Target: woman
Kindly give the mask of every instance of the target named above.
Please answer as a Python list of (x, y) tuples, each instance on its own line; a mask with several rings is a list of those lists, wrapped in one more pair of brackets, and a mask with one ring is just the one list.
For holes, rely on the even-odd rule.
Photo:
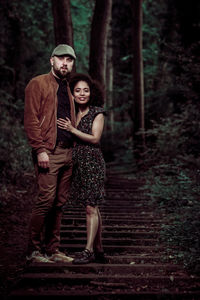
[(102, 226), (101, 217), (98, 205), (104, 198), (105, 161), (104, 161), (99, 142), (103, 131), (105, 110), (102, 108), (103, 104), (103, 93), (98, 84), (91, 79), (88, 75), (82, 74), (77, 74), (71, 78), (69, 85), (74, 98), (77, 110), (77, 128), (73, 127), (69, 118), (57, 120), (59, 128), (69, 131), (75, 136), (76, 144), (73, 150), (73, 154), (74, 166), (71, 189), (71, 193), (73, 200), (77, 200), (86, 207), (87, 243), (84, 251), (78, 253), (73, 262), (75, 264), (83, 264), (96, 261), (97, 262), (106, 262), (105, 259), (102, 247), (102, 238), (101, 240)]

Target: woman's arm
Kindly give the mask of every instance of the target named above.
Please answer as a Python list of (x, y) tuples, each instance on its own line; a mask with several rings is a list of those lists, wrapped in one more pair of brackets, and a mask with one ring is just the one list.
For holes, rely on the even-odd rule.
[(66, 120), (62, 119), (57, 119), (58, 127), (64, 130), (66, 130), (70, 132), (76, 136), (77, 137), (86, 142), (92, 143), (95, 144), (99, 143), (103, 131), (104, 123), (104, 115), (101, 113), (99, 113), (95, 118), (93, 122), (92, 129), (92, 134), (87, 134), (82, 132), (71, 125), (71, 122), (67, 117)]

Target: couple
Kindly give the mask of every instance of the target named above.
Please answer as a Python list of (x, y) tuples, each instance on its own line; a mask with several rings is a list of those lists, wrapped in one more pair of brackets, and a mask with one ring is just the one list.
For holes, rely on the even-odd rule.
[[(62, 43), (54, 49), (50, 58), (51, 68), (50, 73), (34, 77), (28, 84), (25, 90), (24, 126), (32, 151), (33, 160), (38, 184), (38, 196), (33, 207), (29, 227), (29, 235), (27, 255), (27, 261), (51, 263), (56, 262), (72, 262), (76, 264), (84, 264), (92, 262), (105, 262), (101, 236), (101, 217), (98, 206), (104, 195), (104, 186), (105, 164), (100, 148), (99, 143), (102, 134), (104, 123), (103, 94), (100, 86), (87, 75), (77, 74), (70, 76), (76, 57), (74, 49), (68, 45)], [(60, 240), (60, 231), (63, 207), (70, 195), (73, 202), (77, 200), (86, 207), (87, 233), (87, 242), (85, 250), (76, 254), (75, 258), (70, 257), (59, 250)]]

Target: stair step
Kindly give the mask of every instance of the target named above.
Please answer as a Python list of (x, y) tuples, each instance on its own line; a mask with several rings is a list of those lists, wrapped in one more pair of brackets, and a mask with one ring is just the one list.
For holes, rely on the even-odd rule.
[[(117, 231), (111, 230), (113, 231), (108, 231), (104, 230), (102, 236), (104, 238), (119, 238), (123, 237), (126, 238), (143, 239), (141, 238), (148, 239), (152, 239), (158, 238), (159, 234), (154, 232), (154, 233), (149, 232), (145, 232), (123, 231)], [(83, 230), (62, 230), (61, 232), (61, 236), (64, 237), (69, 238), (74, 237), (72, 238), (79, 237), (85, 237), (86, 235), (86, 230), (84, 227)]]
[[(104, 248), (105, 253), (111, 254), (116, 253), (131, 253), (135, 254), (142, 253), (146, 254), (147, 253), (156, 253), (164, 249), (162, 247), (154, 246), (139, 246), (141, 245), (135, 246), (131, 246), (127, 245), (123, 246), (119, 245), (105, 245)], [(83, 244), (65, 244), (61, 243), (60, 247), (61, 251), (65, 251), (65, 250), (73, 252), (78, 252), (83, 250)]]
[(94, 281), (98, 282), (100, 285), (105, 283), (121, 283), (125, 283), (126, 286), (130, 288), (138, 285), (142, 285), (142, 286), (146, 285), (159, 286), (159, 288), (165, 287), (166, 288), (171, 288), (175, 286), (175, 285), (180, 288), (186, 281), (188, 285), (189, 284), (193, 284), (199, 281), (199, 277), (195, 279), (187, 276), (174, 276), (170, 275), (168, 276), (144, 274), (143, 276), (137, 276), (130, 274), (125, 275), (123, 274), (113, 275), (107, 274), (96, 275), (98, 274), (76, 274), (65, 271), (68, 273), (56, 273), (58, 272), (50, 273), (33, 273), (23, 274), (21, 280), (21, 284), (27, 285), (28, 283), (32, 285), (36, 284), (38, 286), (44, 286), (44, 284), (48, 283), (55, 286), (57, 282), (62, 283), (68, 285), (75, 284), (79, 284), (83, 285), (88, 284)]
[[(105, 225), (108, 224), (148, 224), (152, 225), (161, 224), (161, 220), (151, 219), (145, 219), (140, 218), (136, 219), (129, 219), (123, 218), (119, 219), (105, 218), (104, 217), (103, 222)], [(86, 223), (86, 218), (84, 217), (75, 217), (70, 219), (64, 217), (62, 220), (62, 224), (72, 224), (76, 223), (79, 224)]]
[[(116, 232), (121, 231), (127, 230), (129, 231), (133, 231), (137, 232), (138, 231), (151, 232), (155, 232), (160, 230), (160, 227), (152, 226), (154, 227), (149, 226), (149, 224), (147, 225), (140, 225), (142, 224), (136, 225), (121, 225), (116, 224), (118, 225), (103, 225), (103, 231), (106, 230), (111, 232), (114, 231)], [(67, 230), (77, 230), (78, 227), (78, 230), (86, 230), (86, 228), (84, 224), (72, 224), (74, 225), (68, 224), (61, 224), (63, 230), (69, 229)]]
[[(136, 245), (136, 246), (140, 245), (149, 246), (156, 246), (158, 242), (156, 239), (130, 239), (128, 238), (124, 239), (120, 238), (116, 239), (112, 238), (104, 238), (102, 239), (104, 247), (105, 246), (114, 245), (127, 246)], [(73, 243), (75, 244), (79, 244), (86, 245), (87, 240), (86, 237), (86, 235), (84, 238), (80, 238), (71, 236), (71, 238), (67, 237), (63, 237), (61, 241), (61, 245), (64, 244), (68, 245), (69, 244)]]
[[(31, 300), (37, 297), (44, 299), (56, 300), (59, 298), (73, 300), (73, 299), (90, 300), (107, 300), (105, 299), (114, 300), (151, 300), (199, 300), (199, 293), (194, 291), (186, 294), (186, 291), (181, 292), (173, 291), (171, 292), (166, 289), (161, 289), (157, 288), (157, 291), (150, 291), (146, 292), (142, 290), (145, 287), (136, 287), (135, 289), (131, 288), (130, 290), (126, 288), (126, 286), (118, 284), (118, 285), (111, 284), (107, 285), (105, 284), (100, 286), (93, 281), (93, 288), (84, 286), (84, 288), (80, 288), (78, 285), (78, 291), (75, 286), (74, 289), (70, 290), (66, 288), (62, 289), (62, 286), (58, 288), (49, 290), (44, 290), (46, 289), (40, 291), (32, 289), (25, 290), (23, 289), (17, 291), (10, 296), (9, 300), (15, 299), (16, 300), (27, 299)], [(98, 287), (101, 290), (97, 290)]]
[(146, 272), (154, 273), (155, 275), (162, 274), (168, 275), (178, 270), (181, 266), (170, 264), (114, 264), (101, 264), (93, 263), (82, 266), (78, 265), (60, 263), (52, 264), (41, 263), (41, 264), (37, 263), (37, 265), (32, 264), (29, 268), (29, 276), (32, 273), (53, 273), (57, 272), (66, 274), (70, 273), (74, 274), (75, 273), (85, 274), (90, 273), (96, 274), (109, 273), (110, 275), (115, 274), (122, 274), (120, 273), (139, 275), (143, 274)]

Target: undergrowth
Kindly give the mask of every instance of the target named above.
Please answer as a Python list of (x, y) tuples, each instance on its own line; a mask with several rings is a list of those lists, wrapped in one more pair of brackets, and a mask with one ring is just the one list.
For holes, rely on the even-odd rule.
[[(200, 193), (200, 160), (195, 149), (197, 150), (197, 143), (190, 143), (188, 132), (188, 115), (185, 111), (183, 114), (170, 119), (163, 119), (161, 124), (156, 124), (151, 130), (147, 132), (147, 136), (153, 138), (153, 142), (149, 147), (144, 161), (145, 169), (142, 173), (146, 180), (146, 184), (143, 188), (150, 198), (152, 202), (160, 211), (164, 212), (165, 218), (164, 218), (160, 234), (160, 242), (165, 245), (166, 252), (166, 256), (171, 258), (175, 261), (183, 264), (191, 273), (200, 274), (200, 205), (199, 197)], [(191, 126), (198, 131), (197, 124), (197, 118)], [(196, 112), (193, 108), (194, 113), (196, 116)]]

